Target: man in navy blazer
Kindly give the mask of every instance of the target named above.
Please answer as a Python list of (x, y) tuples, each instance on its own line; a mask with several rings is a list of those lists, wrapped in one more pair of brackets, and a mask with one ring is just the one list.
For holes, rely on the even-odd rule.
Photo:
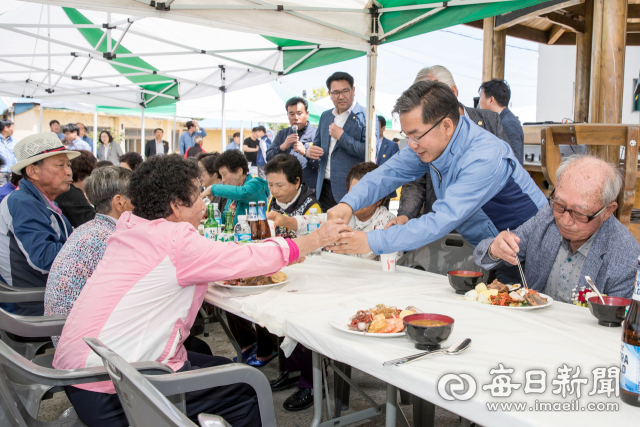
[(384, 130), (386, 127), (386, 119), (382, 116), (378, 116), (379, 130), (379, 135), (376, 153), (376, 163), (380, 166), (384, 164), (388, 160), (395, 154), (399, 151), (398, 144), (384, 137)]
[[(386, 119), (382, 116), (378, 116), (379, 130), (379, 135), (376, 152), (376, 164), (381, 166), (395, 154), (399, 152), (399, 148), (397, 143), (384, 137), (384, 130), (386, 127)], [(395, 191), (389, 195), (385, 203), (385, 207), (389, 208), (390, 199), (396, 197), (397, 197), (397, 191)]]
[[(317, 165), (318, 171), (318, 176), (316, 188), (316, 196), (324, 213), (336, 204), (347, 193), (346, 176), (351, 167), (365, 160), (366, 144), (366, 110), (355, 101), (355, 90), (353, 77), (346, 72), (336, 72), (328, 78), (326, 84), (335, 108), (322, 113), (313, 143), (306, 151), (305, 155), (313, 165)], [(376, 126), (376, 137), (379, 131)]]
[[(276, 156), (283, 153), (294, 155), (298, 160), (303, 168), (303, 173), (302, 182), (306, 184), (309, 188), (315, 189), (317, 183), (318, 169), (317, 161), (312, 164), (309, 159), (304, 156), (305, 151), (312, 144), (316, 134), (317, 128), (308, 122), (309, 111), (308, 110), (308, 102), (305, 98), (299, 97), (293, 97), (286, 102), (285, 106), (291, 127), (279, 131), (273, 141), (266, 154), (266, 161), (269, 162)], [(297, 132), (294, 134), (292, 127), (297, 125)]]

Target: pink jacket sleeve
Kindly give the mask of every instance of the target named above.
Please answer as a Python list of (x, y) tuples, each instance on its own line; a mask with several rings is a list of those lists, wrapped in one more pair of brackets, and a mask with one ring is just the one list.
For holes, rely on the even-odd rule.
[(199, 283), (226, 280), (263, 275), (273, 274), (297, 258), (297, 251), (292, 251), (288, 243), (282, 238), (269, 239), (266, 243), (258, 244), (244, 244), (213, 242), (201, 236), (188, 223), (176, 229), (177, 236), (173, 239), (176, 251), (174, 264), (176, 268), (176, 275), (180, 286), (189, 286)]

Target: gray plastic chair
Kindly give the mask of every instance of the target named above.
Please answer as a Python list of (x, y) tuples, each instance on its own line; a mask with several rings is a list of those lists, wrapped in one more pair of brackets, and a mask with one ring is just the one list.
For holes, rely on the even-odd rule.
[[(41, 316), (22, 316), (13, 314), (0, 309), (0, 339), (8, 344), (19, 353), (31, 361), (39, 353), (53, 346), (50, 339), (34, 341), (16, 338), (16, 336), (23, 338), (48, 338), (53, 335), (60, 335), (66, 316), (45, 317)], [(45, 288), (19, 288), (10, 286), (0, 281), (0, 303), (31, 302), (44, 301)]]
[[(62, 386), (89, 383), (103, 381), (108, 381), (110, 377), (104, 368), (100, 367), (69, 370), (58, 370), (37, 365), (18, 354), (5, 343), (0, 340), (0, 425), (4, 426), (29, 427), (47, 427), (51, 426), (68, 427), (85, 426), (78, 419), (72, 407), (68, 410), (55, 422), (43, 422), (36, 419), (39, 408), (39, 401), (36, 407), (27, 408), (22, 399), (16, 391), (16, 386), (40, 386), (49, 390), (62, 391)], [(150, 375), (172, 373), (171, 369), (164, 365), (157, 362), (140, 362), (130, 365), (135, 369)]]
[[(269, 382), (259, 370), (243, 364), (232, 364), (164, 375), (142, 376), (123, 359), (95, 338), (84, 338), (84, 340), (98, 356), (102, 358), (105, 368), (111, 377), (131, 427), (170, 427), (194, 426), (185, 414), (184, 393), (238, 383), (245, 383), (253, 387), (257, 395), (262, 427), (276, 427), (273, 401)], [(179, 395), (182, 401), (176, 408), (163, 396)]]

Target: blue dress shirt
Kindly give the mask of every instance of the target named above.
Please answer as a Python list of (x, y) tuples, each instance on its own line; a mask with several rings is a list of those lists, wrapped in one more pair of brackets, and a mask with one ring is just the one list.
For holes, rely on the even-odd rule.
[(5, 138), (0, 134), (0, 156), (5, 160), (5, 164), (0, 170), (0, 172), (7, 173), (11, 173), (11, 166), (17, 163), (14, 152), (14, 149), (17, 143), (12, 136)]

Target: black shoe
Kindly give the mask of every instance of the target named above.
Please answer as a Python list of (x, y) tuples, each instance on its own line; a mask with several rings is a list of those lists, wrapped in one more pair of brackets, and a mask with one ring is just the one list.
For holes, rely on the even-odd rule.
[(298, 384), (300, 376), (290, 377), (288, 372), (284, 371), (276, 380), (270, 381), (271, 390), (274, 392), (284, 390), (293, 387)]
[(303, 389), (299, 388), (297, 391), (286, 399), (283, 404), (283, 408), (287, 411), (291, 412), (295, 412), (305, 410), (313, 406), (314, 402), (313, 391), (312, 389)]

